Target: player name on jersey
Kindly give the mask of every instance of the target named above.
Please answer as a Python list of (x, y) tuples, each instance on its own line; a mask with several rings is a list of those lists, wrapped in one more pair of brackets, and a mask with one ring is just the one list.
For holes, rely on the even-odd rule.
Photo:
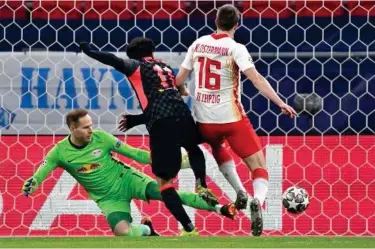
[(206, 53), (217, 54), (223, 56), (228, 56), (229, 54), (229, 48), (223, 47), (214, 46), (201, 44), (196, 44), (195, 49), (194, 47), (194, 52), (202, 53)]

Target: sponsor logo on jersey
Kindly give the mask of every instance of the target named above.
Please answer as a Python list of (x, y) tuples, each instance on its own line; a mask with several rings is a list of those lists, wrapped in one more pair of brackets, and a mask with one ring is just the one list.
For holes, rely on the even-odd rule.
[(93, 156), (95, 157), (99, 157), (101, 155), (102, 151), (99, 149), (95, 149), (92, 153)]
[(92, 172), (101, 166), (100, 164), (96, 163), (92, 164), (86, 164), (79, 168), (77, 170), (78, 173), (88, 173)]

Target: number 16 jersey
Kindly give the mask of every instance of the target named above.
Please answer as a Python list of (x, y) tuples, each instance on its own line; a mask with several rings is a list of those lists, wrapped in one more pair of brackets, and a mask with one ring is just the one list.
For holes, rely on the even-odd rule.
[(196, 120), (201, 123), (230, 123), (240, 121), (245, 115), (241, 101), (240, 70), (243, 71), (254, 66), (252, 59), (245, 46), (236, 42), (226, 34), (211, 34), (199, 38), (190, 46), (187, 54), (181, 66), (188, 70), (194, 70), (195, 86), (195, 99), (193, 107)]

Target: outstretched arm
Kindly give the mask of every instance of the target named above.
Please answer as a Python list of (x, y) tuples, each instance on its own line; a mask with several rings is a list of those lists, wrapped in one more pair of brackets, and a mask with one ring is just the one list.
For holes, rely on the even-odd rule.
[(244, 45), (239, 45), (233, 53), (233, 57), (236, 63), (240, 69), (253, 84), (263, 95), (269, 99), (275, 104), (280, 107), (283, 114), (287, 114), (291, 117), (295, 117), (296, 113), (294, 109), (288, 105), (280, 98), (267, 80), (260, 74), (258, 72), (255, 67), (251, 56)]
[(275, 104), (280, 107), (282, 113), (287, 115), (291, 117), (292, 118), (296, 116), (297, 114), (295, 110), (290, 106), (285, 103), (281, 99), (277, 94), (268, 81), (253, 67), (248, 69), (243, 72), (249, 80), (251, 80), (253, 84), (263, 95), (269, 99)]
[(137, 69), (139, 66), (139, 62), (135, 60), (127, 59), (126, 60), (122, 59), (111, 53), (99, 51), (92, 49), (89, 43), (85, 42), (81, 42), (83, 43), (80, 43), (80, 47), (83, 52), (90, 57), (102, 63), (113, 67), (118, 71), (126, 75), (127, 77), (132, 75)]
[(27, 179), (24, 184), (22, 188), (22, 191), (25, 196), (28, 196), (36, 191), (40, 185), (47, 177), (58, 165), (58, 160), (59, 162), (57, 148), (55, 147), (51, 149), (51, 150), (47, 155), (44, 162), (40, 165), (38, 169), (31, 178)]
[(116, 152), (127, 157), (136, 161), (140, 163), (146, 164), (150, 164), (151, 162), (151, 156), (149, 151), (141, 149), (136, 148), (129, 145), (118, 140), (116, 143), (114, 150)]
[(118, 153), (136, 161), (140, 163), (146, 164), (150, 164), (151, 163), (151, 159), (150, 152), (146, 150), (139, 149), (131, 146), (121, 141), (111, 134), (104, 131), (101, 131), (100, 133), (104, 143), (108, 144), (109, 148), (110, 151), (114, 151)]
[(80, 47), (83, 53), (84, 53), (90, 57), (104, 64), (114, 67), (116, 70), (123, 71), (125, 66), (124, 60), (118, 57), (111, 53), (93, 50), (90, 44), (86, 42), (82, 42), (81, 44), (80, 42)]

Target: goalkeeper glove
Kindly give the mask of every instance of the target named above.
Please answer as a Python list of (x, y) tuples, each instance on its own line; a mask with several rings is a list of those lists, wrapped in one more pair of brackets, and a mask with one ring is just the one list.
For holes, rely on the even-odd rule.
[(25, 181), (25, 182), (22, 188), (22, 191), (25, 196), (29, 196), (31, 194), (35, 192), (38, 187), (38, 184), (35, 178), (32, 177)]

